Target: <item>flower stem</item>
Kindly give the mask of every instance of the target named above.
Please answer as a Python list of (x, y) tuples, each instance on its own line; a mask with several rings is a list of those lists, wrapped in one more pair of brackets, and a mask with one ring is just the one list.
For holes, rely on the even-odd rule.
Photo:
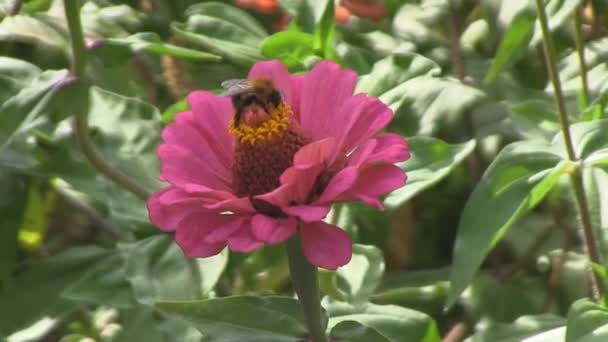
[(581, 8), (579, 8), (574, 15), (575, 37), (576, 46), (578, 57), (581, 76), (581, 93), (583, 105), (585, 109), (589, 104), (589, 100), (590, 98), (589, 93), (587, 73), (587, 69), (585, 60), (585, 56), (584, 41), (582, 31), (582, 19)]
[[(554, 90), (554, 94), (559, 116), (563, 138), (568, 158), (571, 162), (577, 160), (574, 150), (573, 144), (569, 128), (569, 120), (566, 110), (565, 103), (556, 61), (556, 53), (548, 26), (543, 0), (536, 0), (536, 5), (543, 35), (543, 41), (545, 60)], [(595, 263), (600, 263), (600, 258), (590, 219), (588, 206), (583, 183), (582, 175), (579, 168), (569, 175), (574, 191), (578, 213), (583, 230), (583, 237), (587, 253), (590, 260)], [(601, 297), (601, 284), (597, 275), (591, 270), (591, 281), (593, 296), (596, 301)]]
[(321, 312), (319, 288), (317, 272), (317, 268), (308, 261), (304, 256), (299, 231), (291, 239), (287, 241), (286, 248), (287, 252), (292, 283), (304, 313), (305, 318), (312, 342), (328, 342), (325, 332), (321, 319)]
[[(137, 196), (145, 200), (149, 197), (150, 193), (139, 184), (105, 161), (94, 145), (88, 132), (88, 121), (87, 112), (75, 114), (74, 123), (75, 132), (79, 142), (81, 150), (90, 163), (99, 171), (118, 184), (130, 191)], [(79, 12), (80, 5), (80, 0), (64, 0), (64, 8), (71, 40), (72, 52), (72, 63), (71, 67), (73, 76), (81, 80), (85, 77), (86, 57), (86, 52)]]

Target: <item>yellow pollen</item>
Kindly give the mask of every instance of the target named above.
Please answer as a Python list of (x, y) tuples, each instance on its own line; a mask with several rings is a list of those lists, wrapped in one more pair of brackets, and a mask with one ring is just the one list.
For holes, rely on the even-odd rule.
[(289, 124), (289, 118), (292, 113), (291, 108), (283, 102), (276, 107), (270, 107), (270, 118), (262, 123), (261, 125), (254, 127), (241, 121), (237, 128), (235, 127), (234, 118), (229, 123), (229, 132), (237, 137), (241, 143), (247, 143), (254, 146), (259, 141), (268, 140), (288, 128)]

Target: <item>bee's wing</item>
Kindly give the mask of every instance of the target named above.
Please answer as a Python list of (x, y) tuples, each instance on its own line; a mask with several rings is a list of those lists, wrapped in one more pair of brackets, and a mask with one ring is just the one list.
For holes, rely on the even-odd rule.
[(227, 80), (222, 82), (221, 85), (222, 87), (227, 89), (228, 90), (221, 95), (228, 96), (229, 96), (237, 94), (241, 92), (250, 88), (249, 80), (245, 79), (230, 79), (232, 80)]

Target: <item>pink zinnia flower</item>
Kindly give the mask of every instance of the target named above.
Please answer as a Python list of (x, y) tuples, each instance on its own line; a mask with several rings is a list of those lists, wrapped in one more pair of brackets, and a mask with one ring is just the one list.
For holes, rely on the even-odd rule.
[(322, 221), (334, 202), (363, 201), (376, 208), (383, 208), (378, 197), (404, 185), (407, 175), (393, 163), (409, 159), (408, 145), (402, 137), (392, 133), (378, 134), (392, 119), (392, 111), (379, 100), (363, 94), (352, 95), (358, 75), (329, 61), (320, 62), (306, 75), (290, 75), (284, 65), (277, 61), (256, 62), (249, 74), (249, 81), (272, 83), (282, 94), (282, 103), (253, 109), (243, 115), (237, 126), (233, 117), (235, 112), (230, 98), (203, 91), (192, 92), (188, 97), (191, 110), (177, 115), (174, 123), (166, 127), (162, 133), (163, 143), (157, 151), (161, 162), (161, 179), (170, 185), (156, 193), (147, 201), (151, 221), (165, 231), (175, 232), (175, 240), (189, 257), (205, 257), (217, 254), (227, 246), (233, 251), (249, 252), (265, 244), (276, 244), (287, 240), (299, 229), (304, 253), (310, 262), (320, 267), (333, 270), (349, 262), (352, 254), (352, 244), (348, 235), (340, 228)]

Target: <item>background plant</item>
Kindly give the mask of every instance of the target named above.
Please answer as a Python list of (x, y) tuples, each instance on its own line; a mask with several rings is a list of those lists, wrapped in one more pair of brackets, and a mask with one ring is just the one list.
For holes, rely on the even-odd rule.
[[(228, 340), (297, 341), (307, 330), (291, 287), (286, 256), (282, 247), (265, 248), (249, 255), (226, 252), (209, 259), (187, 259), (169, 237), (150, 225), (142, 197), (159, 188), (156, 152), (161, 128), (187, 106), (183, 97), (194, 88), (218, 91), (222, 80), (244, 77), (255, 60), (280, 59), (294, 72), (304, 72), (321, 59), (331, 59), (360, 74), (357, 90), (381, 98), (396, 115), (389, 129), (408, 138), (413, 157), (402, 165), (409, 177), (408, 185), (385, 198), (386, 211), (378, 212), (360, 204), (335, 207), (328, 219), (347, 229), (356, 243), (352, 262), (336, 272), (321, 272), (321, 286), (327, 331), (336, 341), (501, 341), (528, 340), (604, 341), (608, 319), (602, 282), (607, 277), (603, 259), (608, 247), (608, 108), (608, 9), (604, 1), (562, 0), (452, 0), (317, 1), (307, 0), (259, 1), (75, 1), (0, 1), (0, 280), (0, 337), (13, 341), (40, 340), (117, 340), (224, 341)], [(80, 18), (85, 45), (78, 45), (65, 14), (67, 9), (71, 19)]]

